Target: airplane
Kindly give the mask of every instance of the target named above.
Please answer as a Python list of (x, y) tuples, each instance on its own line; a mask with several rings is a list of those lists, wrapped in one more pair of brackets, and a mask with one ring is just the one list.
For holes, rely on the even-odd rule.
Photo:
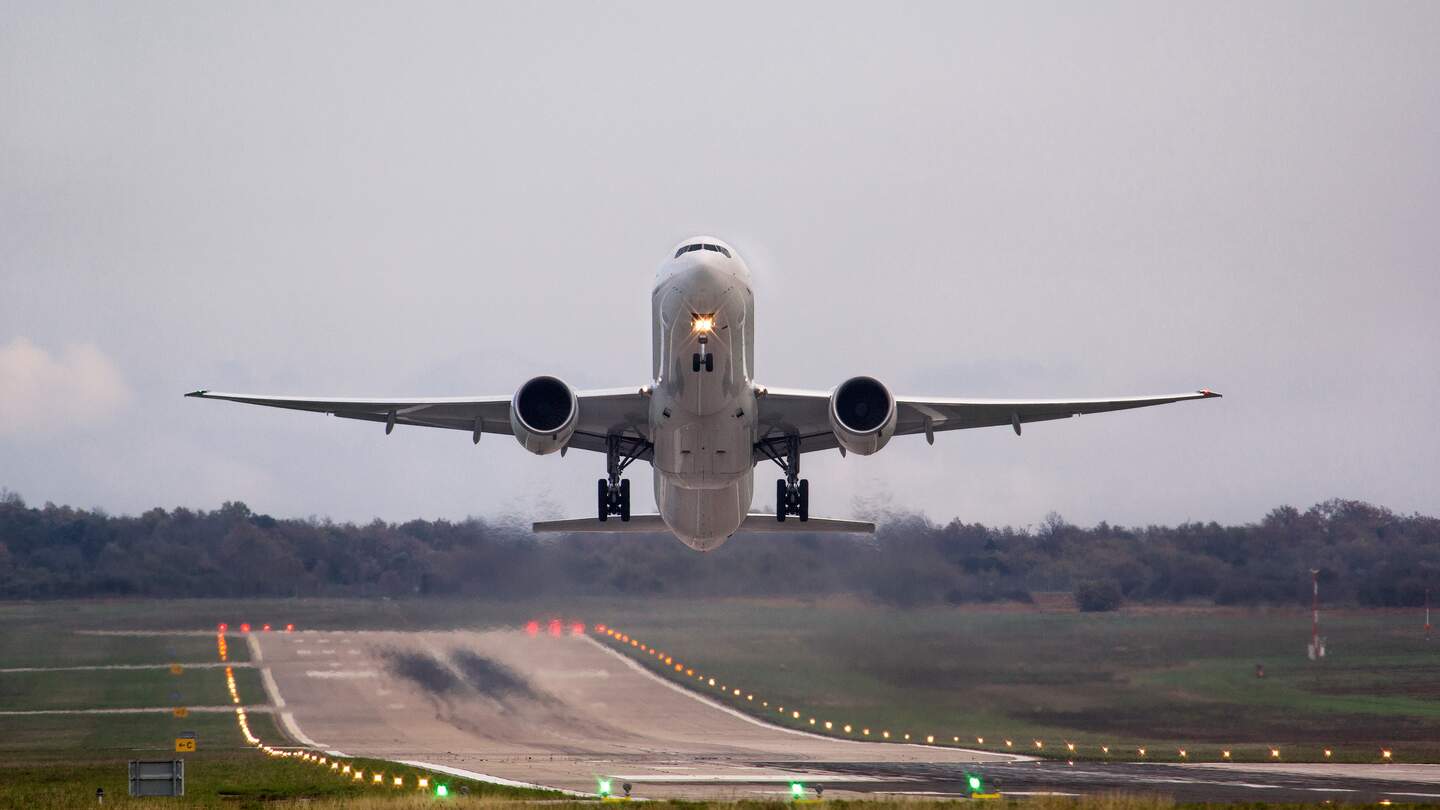
[[(529, 452), (540, 455), (577, 449), (605, 454), (606, 476), (598, 480), (594, 518), (535, 522), (536, 532), (670, 532), (693, 550), (713, 551), (738, 531), (874, 533), (874, 523), (809, 516), (809, 480), (800, 477), (802, 455), (827, 450), (867, 456), (882, 450), (895, 435), (923, 435), (932, 445), (937, 431), (1008, 426), (1019, 436), (1025, 423), (1222, 396), (1207, 389), (1168, 395), (1091, 399), (985, 399), (896, 396), (874, 376), (853, 376), (829, 391), (774, 388), (755, 382), (755, 308), (749, 268), (732, 245), (711, 236), (697, 236), (678, 243), (659, 267), (652, 291), (652, 375), (648, 385), (577, 392), (557, 376), (541, 375), (524, 382), (512, 396), (375, 399), (260, 396), (199, 390), (185, 396), (326, 413), (339, 417), (384, 423), (387, 436), (398, 425), (466, 430), (477, 445), (485, 433), (512, 435)], [(628, 467), (638, 460), (651, 464), (658, 515), (631, 515)], [(779, 466), (774, 514), (751, 514), (755, 467), (768, 461)]]

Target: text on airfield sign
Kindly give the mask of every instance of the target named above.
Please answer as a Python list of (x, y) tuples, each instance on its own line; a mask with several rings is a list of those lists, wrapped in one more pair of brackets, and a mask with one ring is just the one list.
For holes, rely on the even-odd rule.
[(187, 732), (178, 736), (175, 740), (175, 750), (177, 753), (190, 752), (195, 752), (197, 748), (197, 735), (193, 732)]

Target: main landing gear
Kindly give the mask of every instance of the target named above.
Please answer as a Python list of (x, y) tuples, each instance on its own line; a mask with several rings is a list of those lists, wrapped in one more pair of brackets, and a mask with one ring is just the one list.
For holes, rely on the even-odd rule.
[(603, 478), (598, 480), (598, 519), (603, 522), (608, 520), (609, 516), (616, 515), (623, 521), (630, 521), (630, 480), (622, 479), (615, 483)]
[(597, 518), (604, 523), (611, 516), (618, 516), (622, 522), (629, 522), (631, 515), (630, 480), (621, 478), (623, 470), (639, 457), (649, 446), (644, 440), (611, 434), (607, 438), (607, 477), (597, 480)]
[(777, 489), (776, 500), (777, 506), (776, 515), (777, 521), (782, 522), (790, 515), (797, 516), (800, 521), (807, 521), (809, 516), (809, 488), (808, 479), (801, 479), (797, 481), (787, 478), (777, 479)]
[[(796, 516), (802, 522), (808, 521), (809, 513), (809, 486), (808, 479), (799, 479), (800, 461), (800, 444), (798, 436), (788, 435), (780, 439), (763, 441), (760, 445), (761, 450), (782, 469), (786, 476), (776, 481), (776, 518), (778, 522), (784, 522), (788, 516)], [(780, 455), (776, 446), (783, 441), (784, 457)]]

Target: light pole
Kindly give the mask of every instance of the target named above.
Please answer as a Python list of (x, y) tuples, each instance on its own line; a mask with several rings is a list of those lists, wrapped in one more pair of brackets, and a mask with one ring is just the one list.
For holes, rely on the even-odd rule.
[(1312, 576), (1312, 639), (1309, 650), (1309, 659), (1314, 660), (1323, 657), (1324, 653), (1318, 637), (1318, 579), (1319, 569), (1311, 568), (1310, 572)]

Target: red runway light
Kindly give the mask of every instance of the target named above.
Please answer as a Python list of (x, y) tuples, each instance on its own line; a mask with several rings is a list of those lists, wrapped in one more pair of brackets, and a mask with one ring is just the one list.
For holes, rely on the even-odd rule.
[(548, 631), (551, 636), (558, 636), (562, 635), (562, 625), (559, 619), (552, 619), (548, 624)]
[(271, 625), (267, 623), (263, 625), (262, 630), (262, 631), (267, 632), (271, 631)]
[(227, 631), (228, 625), (224, 623), (220, 623), (218, 626), (218, 632), (223, 633)]
[(574, 622), (571, 627), (571, 634), (577, 636), (586, 634), (586, 624), (579, 622)]
[(526, 633), (532, 637), (538, 636), (539, 631), (539, 623), (533, 620), (528, 622), (525, 627)]
[(242, 623), (241, 628), (242, 633), (249, 633), (251, 629), (249, 623)]
[(294, 625), (291, 623), (287, 623), (285, 626), (285, 632), (294, 632)]

